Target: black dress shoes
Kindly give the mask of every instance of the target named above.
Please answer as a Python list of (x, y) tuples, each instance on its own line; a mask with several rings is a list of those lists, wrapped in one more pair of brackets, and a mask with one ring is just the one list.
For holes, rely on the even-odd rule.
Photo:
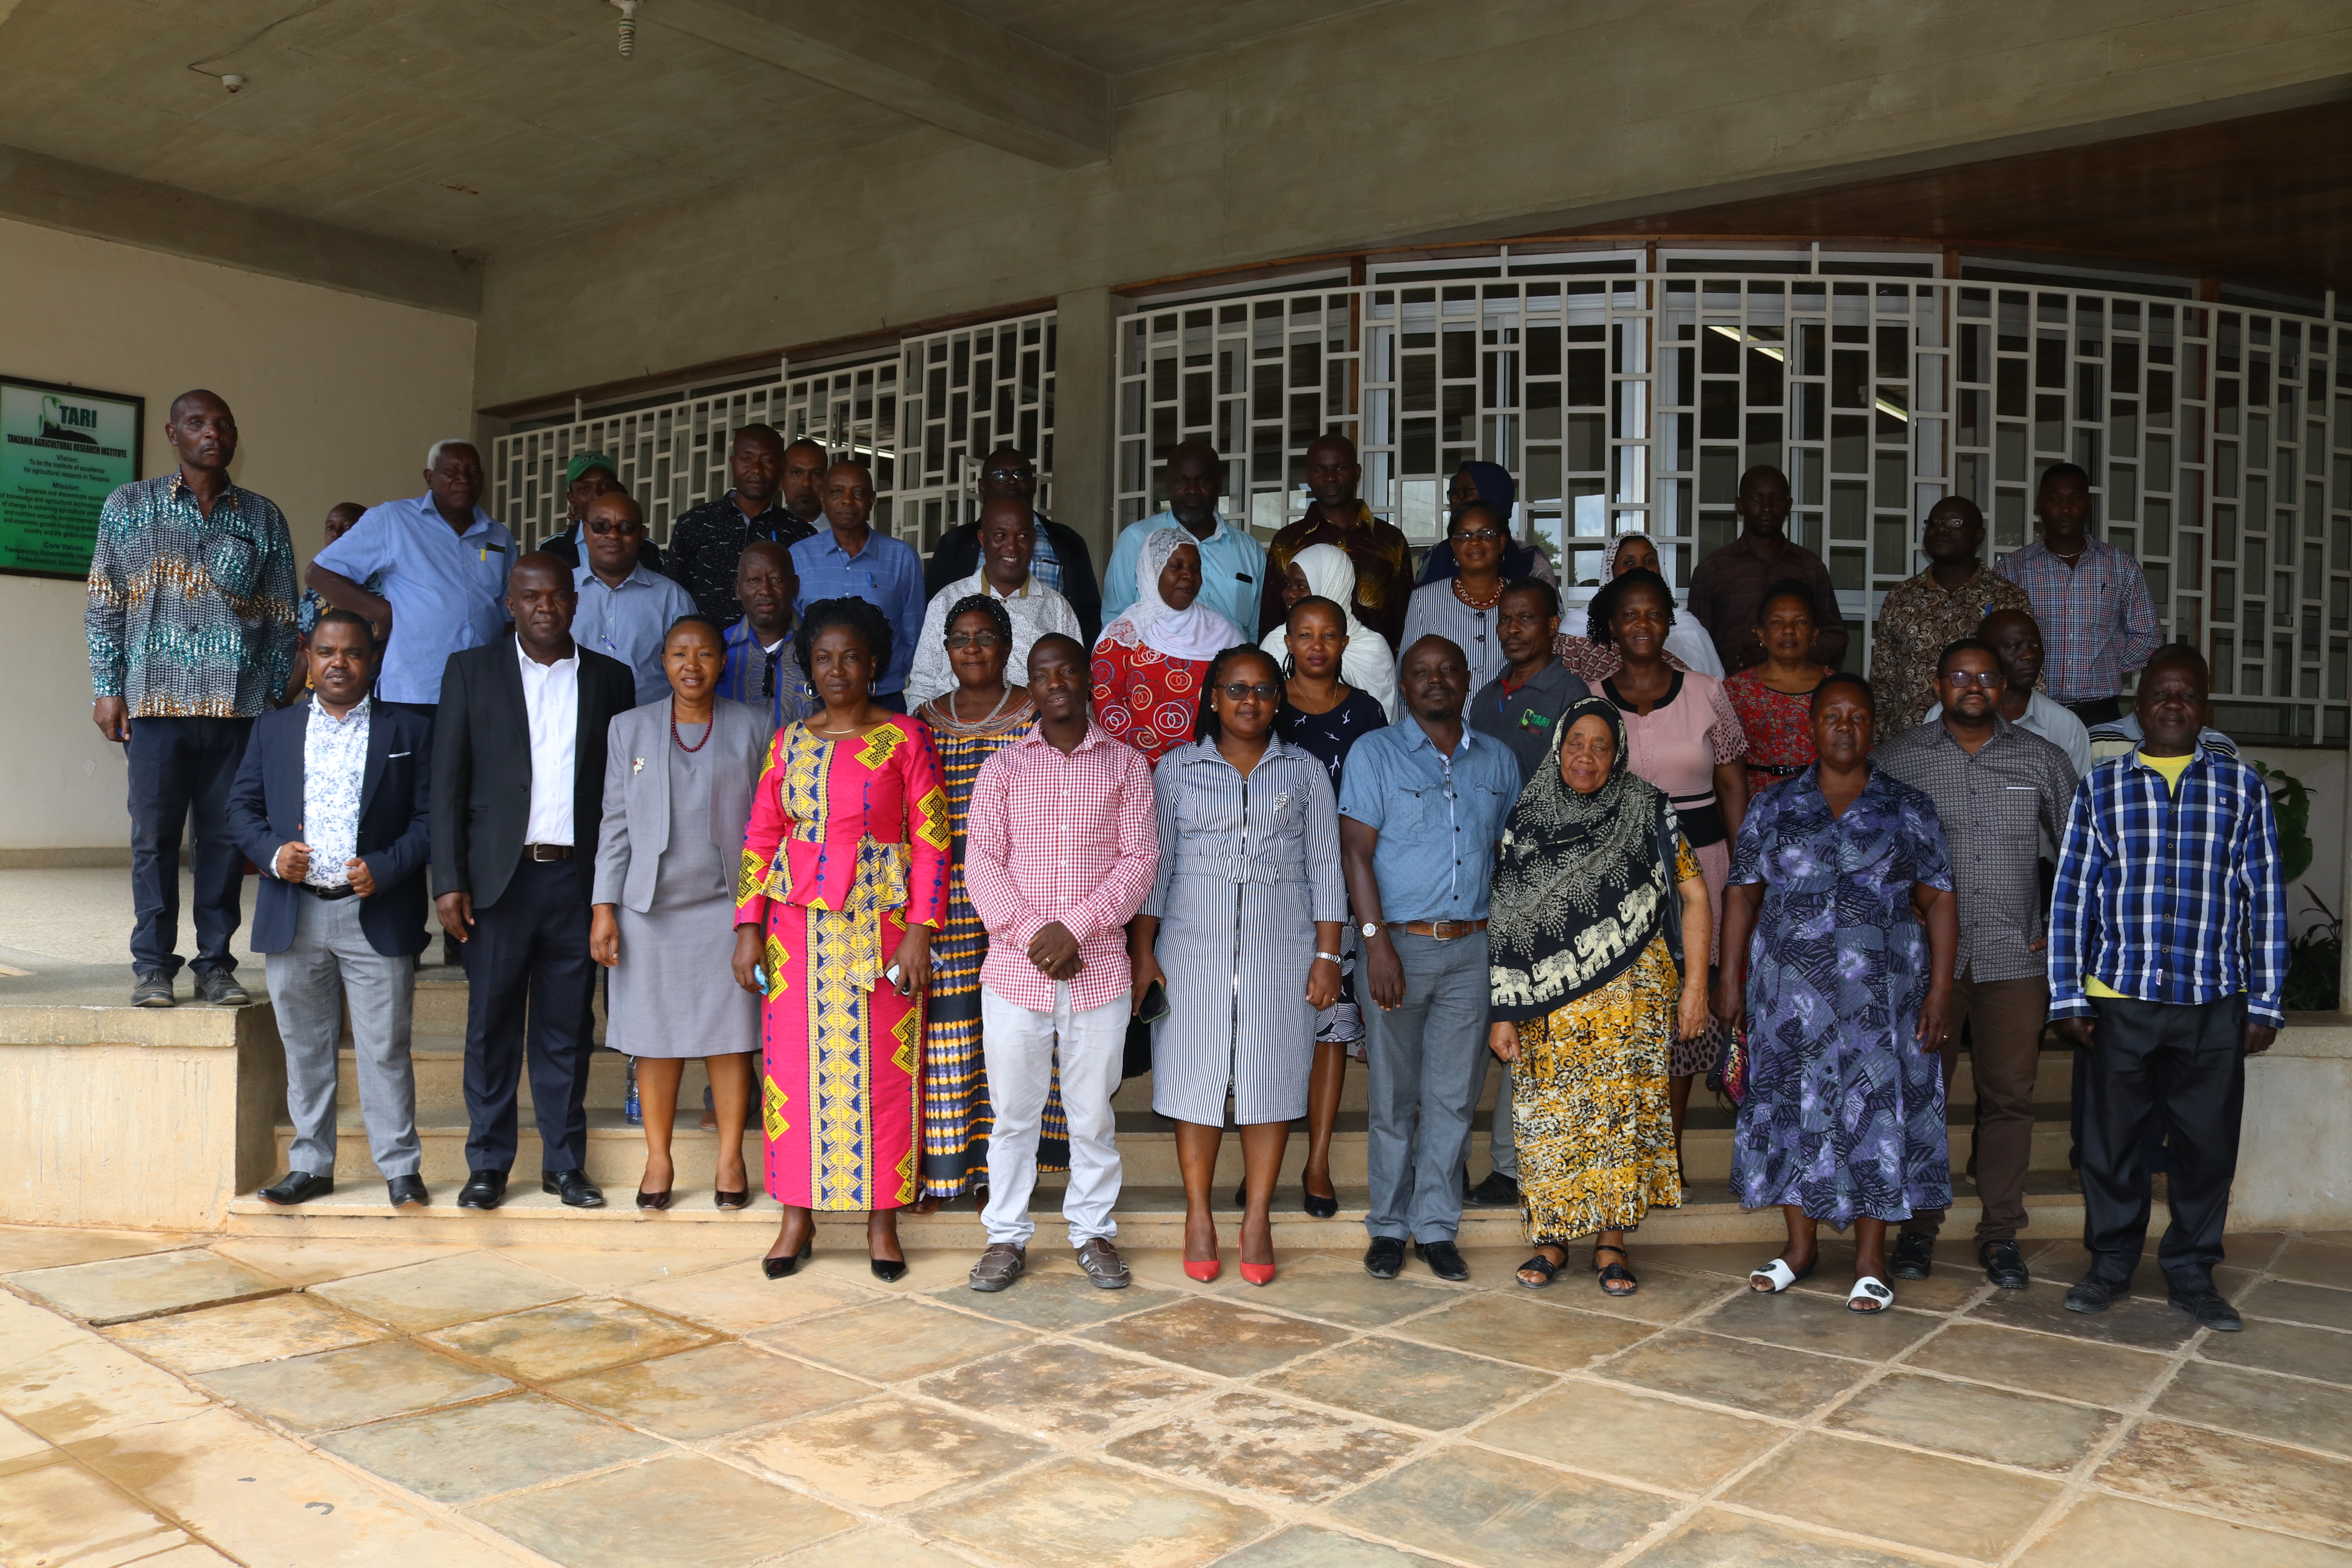
[(1302, 1184), (1302, 1208), (1310, 1217), (1328, 1218), (1335, 1216), (1338, 1212), (1337, 1195), (1326, 1196), (1318, 1195)]
[(1517, 1208), (1520, 1203), (1520, 1191), (1516, 1178), (1496, 1170), (1465, 1193), (1465, 1203), (1471, 1206), (1492, 1208)]
[(480, 1170), (471, 1172), (457, 1198), (457, 1206), (481, 1210), (493, 1210), (501, 1205), (507, 1193), (509, 1174), (501, 1171)]
[(564, 1205), (580, 1208), (597, 1208), (604, 1206), (605, 1199), (602, 1190), (587, 1178), (583, 1170), (573, 1170), (542, 1173), (542, 1193), (558, 1195)]
[(2243, 1325), (2238, 1310), (2216, 1290), (2209, 1287), (2200, 1289), (2183, 1289), (2176, 1287), (2168, 1291), (2168, 1305), (2191, 1314), (2201, 1328), (2224, 1332), (2242, 1331)]
[(1415, 1243), (1414, 1254), (1439, 1277), (1451, 1281), (1462, 1281), (1469, 1279), (1469, 1270), (1455, 1244), (1451, 1238), (1425, 1243)]
[(2014, 1240), (2002, 1239), (1985, 1242), (1979, 1247), (1979, 1258), (1989, 1280), (2004, 1290), (2022, 1290), (2030, 1288), (2031, 1277), (2020, 1247)]
[(813, 1229), (810, 1237), (804, 1239), (796, 1253), (782, 1257), (763, 1257), (761, 1263), (764, 1277), (771, 1280), (785, 1278), (795, 1272), (800, 1263), (808, 1259), (813, 1253)]
[(2106, 1310), (2113, 1302), (2128, 1300), (2131, 1292), (2128, 1284), (2115, 1284), (2094, 1276), (2083, 1279), (2069, 1289), (2063, 1300), (2064, 1309), (2076, 1313), (2095, 1314)]
[(1928, 1279), (1933, 1260), (1935, 1238), (1923, 1233), (1906, 1231), (1898, 1235), (1891, 1252), (1889, 1272), (1895, 1279), (1919, 1280)]
[(1364, 1256), (1364, 1268), (1375, 1279), (1394, 1279), (1401, 1271), (1404, 1254), (1404, 1241), (1395, 1237), (1377, 1237), (1371, 1240)]
[(419, 1174), (410, 1174), (387, 1179), (389, 1203), (395, 1209), (415, 1206), (418, 1207), (429, 1205), (430, 1200), (426, 1188)]
[(291, 1171), (278, 1182), (260, 1190), (257, 1195), (264, 1201), (280, 1206), (295, 1205), (333, 1193), (335, 1184), (331, 1177), (297, 1171)]

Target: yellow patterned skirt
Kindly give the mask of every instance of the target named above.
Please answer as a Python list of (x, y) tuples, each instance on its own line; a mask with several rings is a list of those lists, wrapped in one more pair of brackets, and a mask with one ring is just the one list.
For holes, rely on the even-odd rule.
[(1599, 1230), (1631, 1228), (1651, 1205), (1677, 1206), (1680, 1188), (1666, 1077), (1681, 978), (1662, 937), (1654, 939), (1632, 966), (1600, 988), (1519, 1027), (1520, 1055), (1512, 1079), (1523, 1224), (1529, 1242), (1560, 1244)]

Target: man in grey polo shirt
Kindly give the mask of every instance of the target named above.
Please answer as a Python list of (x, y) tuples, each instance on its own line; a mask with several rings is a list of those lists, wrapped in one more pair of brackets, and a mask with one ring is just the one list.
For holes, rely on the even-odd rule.
[[(1941, 714), (1879, 745), (1873, 759), (1892, 776), (1929, 795), (1945, 828), (1957, 879), (1959, 940), (1957, 979), (1942, 1048), (1947, 1092), (1956, 1068), (1960, 1029), (1970, 1032), (1972, 1074), (1980, 1111), (1976, 1136), (1976, 1178), (1982, 1206), (1977, 1232), (1979, 1259), (1990, 1280), (2006, 1289), (2024, 1289), (2031, 1280), (2015, 1237), (2027, 1221), (2022, 1185), (2030, 1162), (2040, 1037), (2049, 1005), (2044, 916), (2036, 864), (2041, 837), (2061, 840), (2076, 781), (2064, 752), (2001, 715), (2004, 669), (1991, 645), (1971, 637), (1948, 644), (1939, 657), (1934, 688)], [(1926, 1279), (1943, 1211), (1917, 1211), (1904, 1225), (1891, 1256), (1892, 1271), (1897, 1279)]]
[(1399, 683), (1409, 718), (1360, 739), (1350, 754), (1339, 799), (1343, 868), (1364, 948), (1368, 1008), (1370, 1237), (1364, 1267), (1377, 1279), (1397, 1277), (1408, 1237), (1434, 1273), (1450, 1280), (1468, 1278), (1455, 1242), (1461, 1217), (1465, 1158), (1483, 1071), (1489, 992), (1486, 928), (1495, 847), (1518, 789), (1518, 766), (1504, 745), (1463, 721), (1469, 682), (1466, 657), (1453, 641), (1432, 635), (1405, 649)]

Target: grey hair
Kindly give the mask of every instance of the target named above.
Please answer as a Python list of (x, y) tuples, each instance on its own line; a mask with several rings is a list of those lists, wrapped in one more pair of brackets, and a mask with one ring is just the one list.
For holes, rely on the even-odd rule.
[(467, 439), (453, 437), (436, 441), (429, 447), (425, 467), (428, 470), (434, 468), (446, 450), (451, 447), (461, 447), (475, 450), (478, 458), (478, 449), (475, 443)]

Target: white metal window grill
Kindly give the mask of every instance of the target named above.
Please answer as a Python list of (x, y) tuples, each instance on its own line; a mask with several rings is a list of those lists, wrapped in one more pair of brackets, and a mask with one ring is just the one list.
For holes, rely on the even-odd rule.
[(897, 518), (899, 534), (928, 556), (943, 531), (976, 516), (979, 467), (997, 447), (1014, 446), (1036, 466), (1039, 479), (1037, 510), (1051, 516), (1056, 331), (1055, 313), (1050, 311), (906, 340), (901, 346)]
[(2347, 629), (2352, 619), (2352, 371), (2342, 363), (2352, 331), (2292, 314), (2117, 293), (1937, 279), (1675, 272), (1337, 287), (1135, 310), (1118, 329), (1117, 471), (1122, 525), (1164, 505), (1164, 457), (1180, 439), (1208, 438), (1227, 459), (1224, 507), (1265, 534), (1304, 513), (1304, 451), (1326, 429), (1359, 441), (1367, 503), (1422, 544), (1439, 537), (1445, 479), (1468, 458), (1502, 463), (1519, 483), (1518, 533), (1552, 552), (1565, 584), (1594, 581), (1606, 538), (1639, 528), (1651, 533), (1678, 585), (1703, 554), (1734, 536), (1738, 476), (1758, 462), (1788, 471), (1795, 498), (1791, 536), (1824, 556), (1849, 623), (1872, 624), (1885, 592), (1920, 568), (1919, 521), (1940, 496), (1964, 493), (1984, 509), (1996, 560), (2032, 538), (2033, 488), (2049, 464), (2072, 460), (2092, 474), (2097, 531), (2140, 558), (2168, 635), (2198, 643), (2212, 659), (2218, 719), (2247, 741), (2344, 742), (2347, 730)]

